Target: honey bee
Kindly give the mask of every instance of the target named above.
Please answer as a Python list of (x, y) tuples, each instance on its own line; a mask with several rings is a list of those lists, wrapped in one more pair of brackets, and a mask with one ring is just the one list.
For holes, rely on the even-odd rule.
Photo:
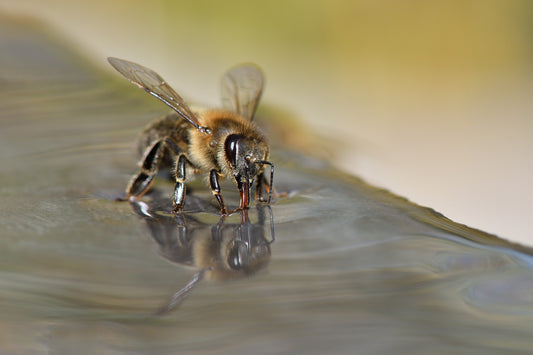
[[(193, 112), (180, 96), (164, 79), (151, 69), (129, 61), (111, 57), (107, 59), (115, 69), (131, 82), (171, 107), (174, 111), (148, 125), (143, 132), (139, 147), (144, 157), (140, 163), (140, 172), (133, 176), (126, 189), (126, 199), (140, 197), (148, 191), (159, 169), (164, 168), (173, 170), (175, 181), (173, 200), (173, 210), (176, 214), (182, 211), (185, 202), (187, 173), (208, 172), (211, 190), (217, 201), (222, 215), (229, 213), (221, 194), (219, 178), (234, 178), (240, 194), (240, 202), (238, 210), (248, 209), (250, 190), (256, 180), (255, 199), (260, 202), (270, 203), (271, 199), (274, 167), (269, 160), (269, 145), (265, 136), (252, 121), (262, 92), (264, 80), (261, 70), (254, 65), (248, 64), (237, 66), (227, 71), (222, 80), (222, 100), (224, 109)], [(270, 178), (268, 183), (264, 173), (265, 164), (270, 166)], [(268, 197), (262, 196), (265, 189)]]

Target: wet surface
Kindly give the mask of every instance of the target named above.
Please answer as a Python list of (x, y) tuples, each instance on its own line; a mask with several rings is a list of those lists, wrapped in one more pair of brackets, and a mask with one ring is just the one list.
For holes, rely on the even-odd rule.
[[(205, 181), (192, 182), (183, 217), (171, 215), (171, 184), (158, 179), (151, 194), (130, 204), (115, 202), (136, 167), (134, 148), (136, 135), (148, 121), (167, 111), (165, 107), (132, 86), (93, 67), (34, 24), (3, 18), (0, 22), (0, 157), (1, 161), (0, 288), (0, 350), (5, 353), (179, 353), (187, 352), (226, 353), (326, 353), (497, 353), (528, 352), (533, 346), (533, 262), (531, 250), (452, 222), (437, 213), (368, 185), (358, 179), (332, 170), (322, 161), (278, 148), (272, 159), (276, 165), (275, 187), (289, 196), (276, 198), (270, 208), (253, 205), (249, 212), (221, 218)], [(222, 186), (228, 204), (238, 205), (238, 193), (231, 184)]]

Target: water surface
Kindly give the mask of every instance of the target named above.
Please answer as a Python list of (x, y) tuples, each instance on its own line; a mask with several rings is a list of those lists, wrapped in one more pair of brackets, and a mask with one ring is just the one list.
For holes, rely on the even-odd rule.
[[(289, 196), (276, 198), (270, 208), (253, 206), (247, 215), (237, 213), (222, 220), (204, 181), (193, 181), (183, 217), (170, 215), (172, 185), (160, 179), (145, 199), (132, 204), (115, 202), (136, 167), (134, 144), (136, 134), (149, 120), (167, 111), (164, 106), (127, 83), (94, 67), (38, 26), (4, 17), (0, 23), (0, 150), (1, 168), (0, 233), (0, 350), (4, 353), (253, 353), (525, 353), (533, 348), (533, 278), (531, 250), (453, 222), (430, 209), (423, 208), (332, 169), (325, 162), (284, 149), (283, 143), (275, 143), (276, 188)], [(223, 187), (228, 204), (237, 204), (238, 197), (231, 184)]]

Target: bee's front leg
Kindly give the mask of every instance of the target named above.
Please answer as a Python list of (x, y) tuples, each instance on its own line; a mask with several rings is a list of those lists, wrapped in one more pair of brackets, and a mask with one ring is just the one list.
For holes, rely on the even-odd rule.
[(222, 216), (223, 215), (227, 215), (228, 211), (226, 207), (221, 194), (220, 193), (220, 187), (218, 179), (218, 172), (215, 168), (210, 171), (210, 184), (213, 195), (215, 196), (220, 207)]

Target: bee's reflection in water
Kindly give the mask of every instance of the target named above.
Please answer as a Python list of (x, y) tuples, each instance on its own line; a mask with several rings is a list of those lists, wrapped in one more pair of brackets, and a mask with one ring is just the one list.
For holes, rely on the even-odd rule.
[(227, 280), (251, 275), (264, 268), (268, 265), (271, 254), (270, 244), (275, 240), (274, 224), (272, 212), (270, 206), (259, 204), (253, 208), (238, 212), (233, 215), (220, 217), (218, 221), (209, 223), (213, 216), (209, 214), (173, 214), (166, 212), (164, 207), (158, 208), (156, 199), (149, 203), (133, 198), (130, 203), (136, 214), (143, 218), (147, 225), (152, 237), (159, 247), (160, 254), (166, 259), (174, 263), (191, 267), (197, 270), (190, 282), (175, 293), (168, 304), (159, 310), (158, 314), (164, 314), (178, 306), (200, 280), (204, 278), (212, 280)]

